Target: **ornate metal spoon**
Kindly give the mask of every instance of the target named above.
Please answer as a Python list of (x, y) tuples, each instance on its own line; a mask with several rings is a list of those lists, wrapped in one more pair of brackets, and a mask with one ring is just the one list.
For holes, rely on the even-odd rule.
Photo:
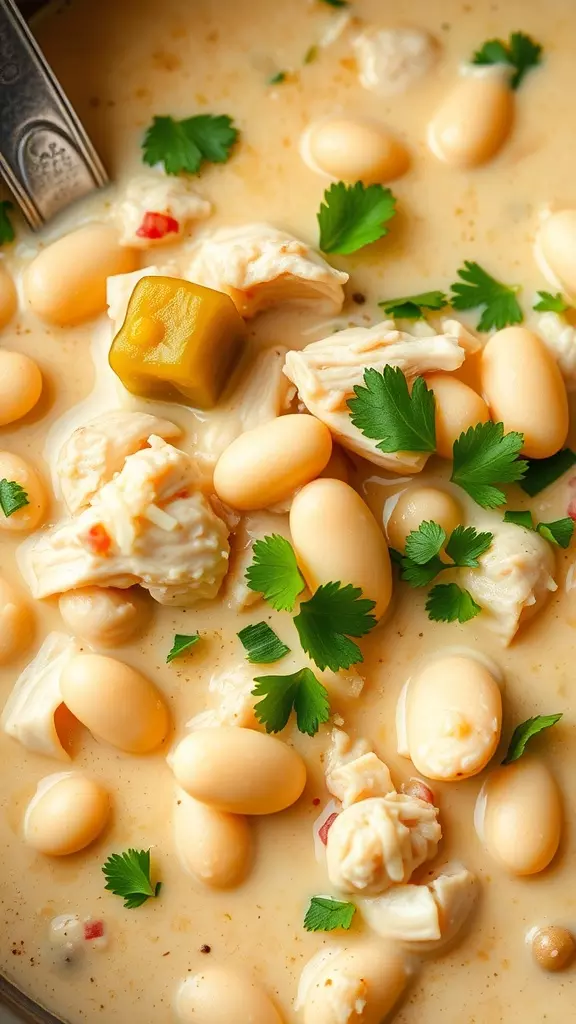
[(0, 0), (0, 171), (14, 195), (31, 227), (37, 229), (62, 209), (94, 189), (106, 185), (108, 178), (99, 157), (13, 0)]

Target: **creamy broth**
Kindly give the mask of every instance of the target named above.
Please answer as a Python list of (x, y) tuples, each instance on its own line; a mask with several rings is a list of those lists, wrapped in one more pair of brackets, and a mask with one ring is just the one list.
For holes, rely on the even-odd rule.
[[(449, 287), (464, 259), (475, 260), (503, 281), (520, 283), (527, 326), (537, 325), (530, 306), (536, 289), (549, 288), (532, 254), (540, 209), (547, 204), (576, 206), (571, 147), (576, 17), (572, 2), (406, 0), (397, 12), (374, 0), (358, 0), (349, 10), (353, 21), (307, 65), (303, 56), (343, 14), (320, 2), (141, 0), (75, 0), (38, 21), (38, 39), (116, 183), (34, 237), (19, 225), (16, 245), (6, 249), (6, 263), (17, 278), (42, 246), (88, 220), (104, 220), (132, 177), (141, 173), (141, 136), (155, 114), (228, 113), (240, 129), (240, 139), (228, 163), (206, 166), (197, 181), (197, 192), (213, 203), (213, 215), (196, 230), (267, 221), (316, 246), (316, 215), (327, 180), (312, 172), (299, 155), (299, 137), (312, 120), (330, 115), (373, 118), (394, 131), (411, 153), (411, 169), (391, 185), (400, 207), (387, 238), (354, 255), (330, 257), (330, 264), (351, 274), (341, 318), (282, 306), (248, 321), (250, 351), (279, 345), (297, 349), (348, 325), (368, 326), (382, 320), (379, 299)], [(253, 866), (242, 886), (221, 892), (203, 887), (184, 872), (174, 849), (172, 820), (177, 790), (165, 758), (172, 739), (184, 736), (186, 722), (218, 702), (207, 686), (212, 673), (243, 663), (238, 629), (265, 619), (293, 652), (270, 672), (291, 672), (302, 664), (291, 616), (261, 603), (239, 613), (229, 607), (226, 588), (218, 599), (185, 609), (159, 606), (145, 595), (141, 635), (117, 649), (96, 649), (141, 670), (162, 690), (174, 727), (164, 746), (148, 756), (132, 756), (99, 742), (84, 728), (66, 723), (71, 765), (100, 781), (112, 796), (112, 816), (103, 834), (84, 851), (61, 858), (43, 856), (22, 843), (22, 817), (40, 779), (69, 766), (30, 752), (0, 731), (0, 838), (2, 849), (0, 970), (20, 988), (69, 1022), (170, 1021), (179, 982), (212, 964), (247, 970), (273, 998), (285, 1024), (303, 1020), (294, 1003), (303, 966), (323, 947), (351, 945), (371, 932), (358, 913), (350, 933), (309, 933), (301, 926), (310, 895), (331, 892), (324, 865), (314, 857), (314, 823), (328, 800), (323, 763), (331, 738), (327, 725), (312, 739), (290, 725), (282, 736), (304, 757), (309, 777), (302, 797), (286, 811), (249, 820), (255, 847)], [(393, 605), (384, 623), (362, 642), (364, 689), (359, 698), (333, 697), (333, 708), (353, 738), (368, 737), (398, 786), (417, 773), (410, 761), (396, 753), (396, 701), (406, 681), (432, 655), (466, 650), (491, 659), (501, 673), (504, 722), (499, 748), (488, 769), (463, 782), (431, 782), (444, 834), (436, 866), (457, 858), (480, 879), (479, 903), (453, 949), (425, 956), (393, 1019), (400, 1024), (489, 1024), (576, 1019), (574, 967), (550, 976), (535, 966), (526, 937), (533, 927), (554, 924), (576, 930), (576, 898), (571, 870), (575, 851), (571, 791), (576, 768), (572, 659), (576, 606), (566, 578), (574, 553), (555, 549), (557, 593), (507, 648), (480, 616), (463, 625), (430, 622), (424, 610), (426, 592), (394, 583)], [(50, 327), (28, 312), (21, 311), (1, 333), (1, 345), (35, 358), (44, 376), (40, 403), (22, 420), (0, 429), (0, 448), (25, 457), (42, 474), (51, 496), (47, 524), (66, 514), (50, 486), (55, 454), (71, 430), (104, 411), (120, 407), (148, 411), (177, 423), (185, 433), (174, 444), (191, 453), (205, 417), (177, 404), (140, 400), (118, 388), (105, 360), (111, 332), (106, 317), (73, 327)], [(560, 848), (550, 867), (532, 877), (513, 877), (489, 857), (474, 829), (474, 809), (483, 782), (503, 758), (514, 726), (532, 716), (563, 712), (561, 725), (533, 741), (533, 754), (551, 768), (563, 795), (564, 822)], [(433, 157), (426, 142), (427, 123), (455, 81), (458, 65), (487, 39), (505, 36), (519, 29), (543, 43), (545, 60), (516, 93), (514, 128), (498, 156), (475, 170), (453, 170)], [(361, 87), (352, 44), (356, 21), (388, 27), (409, 24), (429, 31), (438, 42), (438, 63), (404, 93), (384, 98)], [(105, 890), (101, 866), (110, 854), (132, 847), (150, 849), (162, 894), (133, 911)], [(48, 940), (50, 921), (62, 913), (105, 921), (107, 943), (69, 964), (58, 963)], [(0, 672), (2, 701), (47, 634), (64, 628), (56, 598), (32, 602), (35, 639)], [(381, 523), (389, 500), (409, 482), (357, 459), (350, 479)], [(570, 496), (567, 476), (532, 500), (512, 487), (509, 508), (530, 507), (537, 522), (565, 517)], [(26, 594), (15, 551), (26, 535), (2, 532), (2, 576)], [(175, 633), (200, 632), (202, 640), (189, 655), (165, 664)], [(143, 252), (142, 264), (163, 264), (181, 257), (181, 246)], [(447, 463), (432, 458), (419, 479), (424, 484), (448, 477)], [(478, 387), (478, 357), (470, 357), (457, 376)], [(287, 533), (287, 515), (279, 515), (273, 532)], [(287, 80), (271, 86), (266, 80), (286, 68)], [(462, 495), (466, 515), (474, 515), (473, 503)]]

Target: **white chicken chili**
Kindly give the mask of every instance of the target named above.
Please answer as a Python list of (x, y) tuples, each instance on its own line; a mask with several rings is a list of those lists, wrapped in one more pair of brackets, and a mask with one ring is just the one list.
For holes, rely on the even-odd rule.
[(371, 0), (294, 0), (290, 4), (237, 0), (74, 0), (44, 11), (33, 30), (114, 180), (34, 236), (3, 194), (0, 198), (0, 705), (1, 973), (66, 1024), (514, 1024), (573, 1020), (576, 970), (573, 779), (576, 469), (576, 189), (572, 164), (575, 11), (571, 2), (408, 0), (400, 7)]

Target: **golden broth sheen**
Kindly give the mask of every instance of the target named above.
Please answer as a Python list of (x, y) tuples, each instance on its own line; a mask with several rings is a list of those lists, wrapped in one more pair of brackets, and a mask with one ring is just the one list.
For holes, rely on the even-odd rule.
[[(380, 119), (404, 140), (412, 155), (412, 170), (393, 185), (400, 207), (388, 238), (365, 252), (331, 261), (352, 274), (347, 293), (361, 291), (369, 301), (346, 311), (377, 321), (376, 299), (448, 286), (464, 258), (476, 260), (504, 281), (522, 283), (527, 309), (534, 289), (547, 287), (531, 254), (539, 207), (550, 200), (576, 206), (576, 184), (570, 146), (574, 128), (574, 38), (576, 19), (573, 0), (474, 2), (407, 0), (399, 7), (376, 0), (356, 0), (353, 15), (387, 27), (406, 23), (431, 30), (442, 46), (439, 66), (406, 93), (387, 100), (361, 89), (346, 36), (305, 67), (303, 57), (336, 15), (321, 2), (249, 0), (73, 0), (60, 14), (44, 18), (37, 28), (41, 43), (116, 181), (121, 184), (140, 169), (141, 134), (155, 114), (228, 113), (241, 129), (241, 141), (229, 163), (203, 171), (198, 190), (216, 205), (211, 225), (269, 220), (314, 243), (317, 237), (315, 216), (326, 182), (307, 168), (297, 152), (300, 133), (315, 117), (361, 115)], [(0, 734), (1, 968), (21, 988), (71, 1021), (154, 1024), (170, 1020), (176, 984), (208, 963), (252, 968), (290, 1024), (299, 1019), (292, 1006), (302, 965), (330, 939), (303, 931), (302, 919), (310, 894), (326, 892), (327, 878), (313, 855), (312, 824), (327, 797), (320, 759), (329, 735), (324, 729), (315, 739), (289, 734), (308, 766), (309, 781), (301, 801), (284, 813), (255, 821), (256, 865), (243, 886), (230, 892), (203, 891), (183, 871), (174, 852), (169, 814), (175, 785), (161, 752), (140, 759), (105, 746), (80, 730), (73, 735), (74, 769), (90, 773), (113, 794), (112, 824), (90, 849), (65, 859), (45, 859), (23, 844), (20, 834), (23, 812), (41, 777), (62, 769)], [(559, 595), (507, 651), (478, 618), (465, 626), (430, 624), (424, 612), (424, 595), (400, 587), (389, 620), (364, 644), (366, 688), (358, 704), (337, 704), (352, 734), (372, 739), (398, 785), (415, 770), (396, 754), (394, 715), (398, 693), (420, 660), (446, 646), (464, 645), (492, 656), (504, 674), (505, 740), (515, 724), (534, 714), (564, 711), (563, 725), (533, 744), (552, 768), (563, 791), (568, 820), (559, 854), (550, 869), (532, 879), (509, 878), (485, 853), (473, 829), (473, 809), (485, 774), (457, 784), (434, 783), (444, 834), (442, 861), (454, 854), (479, 876), (483, 893), (478, 911), (457, 949), (425, 965), (395, 1018), (399, 1024), (504, 1024), (575, 1020), (575, 969), (549, 978), (532, 965), (524, 937), (532, 926), (553, 923), (576, 927), (572, 790), (576, 769), (576, 746), (569, 747), (576, 714), (573, 686), (574, 614), (562, 585), (571, 556), (558, 555)], [(518, 29), (529, 33), (546, 47), (544, 67), (529, 76), (517, 95), (514, 132), (495, 161), (474, 172), (451, 171), (429, 154), (425, 127), (455, 79), (458, 64), (485, 40)], [(145, 672), (163, 692), (178, 728), (208, 705), (207, 682), (213, 670), (243, 661), (236, 630), (265, 616), (291, 648), (298, 649), (290, 618), (259, 606), (239, 618), (219, 601), (191, 611), (156, 607), (145, 637), (112, 653)], [(2, 344), (35, 357), (46, 381), (40, 404), (20, 423), (1, 430), (1, 446), (30, 460), (48, 478), (41, 456), (49, 427), (91, 391), (94, 377), (87, 354), (95, 324), (69, 329), (51, 328), (21, 314), (1, 335)], [(137, 910), (124, 910), (120, 899), (104, 892), (101, 866), (110, 852), (151, 846), (163, 893)], [(80, 966), (55, 970), (45, 949), (49, 919), (66, 912), (105, 919), (110, 940), (107, 950), (89, 952)], [(318, 322), (313, 314), (277, 311), (249, 325), (260, 343), (299, 346), (324, 334), (319, 329), (303, 340), (301, 331)], [(50, 239), (111, 203), (113, 192), (92, 199), (45, 232)], [(174, 634), (199, 631), (206, 637), (186, 659), (164, 664)], [(537, 518), (550, 520), (566, 514), (566, 487), (531, 504)], [(56, 600), (36, 605), (36, 644), (61, 623)], [(392, 490), (373, 469), (362, 486), (376, 514)], [(2, 534), (2, 573), (18, 582), (14, 558), (17, 537)], [(35, 646), (1, 670), (3, 701)], [(193, 430), (193, 418), (181, 408), (141, 404)], [(11, 263), (27, 262), (39, 243), (22, 232)], [(272, 73), (294, 67), (295, 77), (274, 88), (265, 84)]]

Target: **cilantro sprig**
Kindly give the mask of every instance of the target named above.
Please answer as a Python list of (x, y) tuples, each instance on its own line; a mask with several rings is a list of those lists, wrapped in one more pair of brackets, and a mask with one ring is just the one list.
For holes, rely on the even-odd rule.
[(538, 533), (545, 539), (551, 543), (564, 549), (568, 548), (572, 539), (574, 531), (574, 522), (571, 518), (567, 517), (555, 521), (534, 523), (531, 512), (527, 510), (516, 511), (512, 510), (507, 510), (504, 515), (504, 521), (520, 526)]
[(320, 586), (309, 600), (301, 603), (299, 614), (293, 619), (303, 649), (321, 670), (329, 668), (333, 671), (345, 669), (363, 660), (362, 651), (350, 637), (361, 638), (376, 626), (377, 620), (371, 613), (376, 602), (362, 597), (362, 590), (349, 584), (344, 586), (339, 582), (330, 582)]
[(500, 330), (508, 325), (517, 324), (523, 322), (523, 313), (516, 297), (520, 286), (507, 286), (488, 274), (477, 262), (465, 261), (464, 266), (456, 272), (461, 280), (453, 284), (450, 304), (457, 310), (467, 310), (480, 307), (484, 308), (477, 326), (478, 331)]
[(552, 727), (560, 721), (563, 717), (562, 713), (548, 715), (540, 715), (530, 718), (516, 727), (510, 741), (507, 753), (502, 763), (503, 765), (509, 764), (519, 759), (524, 753), (527, 745), (531, 738), (543, 731)]
[(14, 481), (10, 481), (5, 478), (0, 480), (0, 507), (5, 517), (8, 518), (22, 508), (30, 504), (28, 493), (24, 489), (21, 485)]
[(552, 294), (546, 291), (537, 291), (539, 301), (533, 305), (533, 310), (541, 312), (554, 312), (558, 314), (562, 314), (571, 308), (569, 304), (565, 301), (561, 293)]
[(113, 854), (109, 856), (102, 868), (106, 881), (105, 889), (123, 898), (125, 909), (133, 909), (140, 906), (152, 897), (157, 897), (161, 887), (161, 883), (152, 884), (151, 877), (150, 850), (138, 850), (131, 848), (120, 854)]
[(542, 47), (526, 34), (521, 32), (515, 32), (510, 35), (508, 42), (498, 39), (488, 40), (472, 57), (472, 64), (485, 65), (503, 64), (508, 65), (514, 70), (510, 83), (512, 89), (517, 89), (530, 69), (536, 67), (541, 63)]
[(325, 253), (350, 254), (384, 237), (388, 232), (387, 222), (394, 216), (396, 200), (390, 189), (378, 184), (364, 185), (361, 181), (349, 186), (340, 180), (324, 192), (324, 200), (317, 215), (320, 232), (319, 248)]
[(290, 542), (280, 535), (273, 534), (253, 543), (253, 561), (246, 571), (245, 576), (249, 589), (261, 593), (267, 602), (276, 610), (293, 610), (297, 597), (305, 588), (305, 581), (297, 565), (296, 557)]
[(8, 244), (14, 241), (15, 237), (15, 232), (9, 216), (14, 209), (14, 204), (9, 200), (0, 201), (0, 245)]
[(393, 317), (414, 320), (421, 319), (424, 315), (423, 311), (438, 311), (448, 304), (448, 298), (442, 291), (435, 290), (411, 296), (381, 301), (377, 304), (382, 308), (385, 314)]
[(310, 669), (306, 667), (288, 675), (273, 675), (257, 677), (253, 680), (256, 685), (251, 694), (264, 698), (255, 704), (254, 711), (257, 720), (264, 725), (268, 733), (276, 733), (285, 728), (293, 710), (296, 714), (297, 727), (301, 732), (313, 737), (317, 732), (320, 724), (327, 722), (331, 713), (327, 690)]
[(451, 480), (466, 491), (478, 504), (485, 508), (494, 508), (505, 503), (507, 495), (495, 484), (505, 484), (521, 480), (527, 469), (527, 462), (518, 458), (519, 454), (524, 443), (524, 438), (521, 433), (514, 431), (504, 434), (503, 423), (486, 422), (478, 424), (462, 433), (453, 446), (453, 468)]
[(250, 663), (259, 664), (266, 664), (275, 662), (283, 658), (290, 650), (288, 646), (283, 643), (271, 627), (266, 622), (262, 621), (256, 624), (248, 625), (238, 632), (238, 636), (247, 653), (247, 659)]
[(189, 635), (179, 634), (175, 634), (173, 642), (173, 645), (166, 658), (166, 663), (170, 663), (178, 657), (191, 649), (198, 642), (200, 638), (198, 634)]
[(439, 584), (432, 588), (428, 596), (425, 607), (429, 617), (433, 621), (451, 622), (456, 621), (462, 624), (467, 622), (476, 616), (481, 612), (481, 608), (474, 600), (468, 591), (461, 588), (455, 583)]
[(305, 915), (304, 922), (304, 927), (307, 931), (314, 932), (320, 931), (327, 932), (338, 929), (349, 930), (356, 912), (356, 907), (352, 903), (321, 896), (313, 896)]
[(367, 437), (377, 441), (377, 447), (384, 452), (409, 451), (434, 453), (436, 446), (435, 413), (435, 398), (423, 377), (415, 377), (410, 393), (406, 378), (401, 369), (386, 364), (382, 372), (370, 367), (364, 371), (364, 385), (356, 385), (354, 389), (355, 397), (348, 400), (352, 423)]
[(570, 470), (576, 462), (576, 453), (567, 448), (561, 450), (554, 455), (545, 459), (526, 459), (527, 468), (519, 486), (532, 498), (548, 487)]
[(180, 120), (176, 120), (170, 116), (156, 116), (147, 130), (142, 145), (144, 162), (149, 165), (163, 164), (166, 174), (175, 175), (182, 173), (197, 174), (204, 162), (223, 163), (229, 159), (231, 150), (238, 137), (238, 131), (228, 115), (220, 115), (202, 114)]

